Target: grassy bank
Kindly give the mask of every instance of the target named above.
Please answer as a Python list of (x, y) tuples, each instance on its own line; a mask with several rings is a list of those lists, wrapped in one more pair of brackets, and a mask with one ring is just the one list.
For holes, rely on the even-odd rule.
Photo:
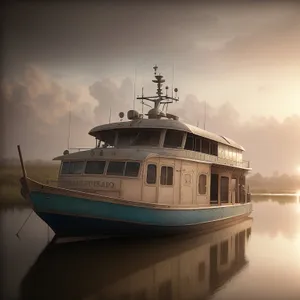
[[(9, 165), (5, 166), (0, 166), (0, 203), (5, 205), (10, 204), (26, 204), (25, 199), (21, 196), (20, 192), (21, 186), (19, 181), (22, 176), (22, 173), (20, 165)], [(57, 163), (49, 164), (43, 163), (45, 164), (26, 164), (26, 170), (29, 177), (40, 182), (45, 183), (49, 180), (56, 180), (59, 168), (59, 166)]]

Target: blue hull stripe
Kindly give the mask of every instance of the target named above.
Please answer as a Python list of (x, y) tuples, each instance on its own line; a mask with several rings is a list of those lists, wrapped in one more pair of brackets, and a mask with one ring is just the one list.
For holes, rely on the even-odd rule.
[(163, 226), (181, 226), (194, 225), (202, 223), (215, 221), (221, 219), (228, 218), (245, 214), (249, 214), (252, 210), (252, 203), (234, 205), (230, 205), (217, 208), (205, 208), (189, 210), (179, 209), (169, 209), (165, 210), (148, 207), (131, 206), (100, 201), (93, 201), (85, 199), (61, 195), (32, 192), (30, 196), (37, 213), (55, 213), (63, 215), (69, 215), (78, 216), (86, 218), (93, 218), (120, 221), (130, 223), (137, 223), (146, 225)]
[[(92, 218), (87, 218), (75, 216), (46, 213), (39, 213), (39, 215), (53, 230), (58, 236), (94, 236), (105, 235), (116, 236), (128, 235), (132, 236), (143, 235), (141, 236), (150, 235), (157, 235), (174, 234), (203, 229), (205, 225), (209, 224), (209, 226), (215, 225), (220, 222), (206, 223), (194, 226), (158, 226), (123, 222)], [(222, 221), (228, 223), (233, 222), (233, 217)]]

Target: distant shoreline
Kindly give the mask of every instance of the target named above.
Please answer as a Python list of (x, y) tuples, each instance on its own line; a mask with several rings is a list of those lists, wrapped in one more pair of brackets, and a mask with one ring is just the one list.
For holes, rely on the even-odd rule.
[(298, 196), (297, 192), (292, 193), (290, 192), (283, 192), (277, 191), (279, 192), (265, 193), (251, 193), (252, 196)]

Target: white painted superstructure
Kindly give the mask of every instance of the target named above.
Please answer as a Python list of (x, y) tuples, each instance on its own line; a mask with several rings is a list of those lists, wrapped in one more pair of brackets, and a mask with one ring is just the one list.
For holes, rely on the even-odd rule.
[(127, 114), (129, 121), (119, 122), (101, 125), (90, 130), (89, 134), (95, 137), (97, 146), (92, 149), (71, 153), (67, 151), (61, 156), (54, 158), (62, 161), (57, 186), (69, 189), (83, 191), (112, 197), (118, 199), (143, 203), (151, 203), (173, 207), (202, 207), (232, 205), (249, 201), (249, 196), (246, 190), (245, 174), (250, 170), (249, 162), (243, 160), (243, 147), (230, 139), (182, 122), (175, 116), (160, 110), (160, 105), (178, 101), (178, 98), (163, 96), (161, 87), (164, 81), (161, 75), (156, 75), (156, 68), (154, 82), (158, 85), (157, 96), (149, 97), (138, 97), (143, 101), (148, 100), (154, 102), (154, 108), (148, 112), (148, 119), (131, 109)]

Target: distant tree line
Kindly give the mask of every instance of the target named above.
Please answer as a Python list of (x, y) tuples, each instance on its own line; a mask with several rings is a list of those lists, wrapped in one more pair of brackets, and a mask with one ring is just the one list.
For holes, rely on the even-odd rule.
[(247, 177), (247, 182), (250, 188), (250, 192), (265, 193), (273, 192), (284, 193), (293, 193), (300, 190), (300, 176), (294, 175), (288, 175), (286, 174), (278, 175), (278, 172), (274, 172), (273, 176), (269, 177), (265, 177), (258, 173), (251, 175)]

